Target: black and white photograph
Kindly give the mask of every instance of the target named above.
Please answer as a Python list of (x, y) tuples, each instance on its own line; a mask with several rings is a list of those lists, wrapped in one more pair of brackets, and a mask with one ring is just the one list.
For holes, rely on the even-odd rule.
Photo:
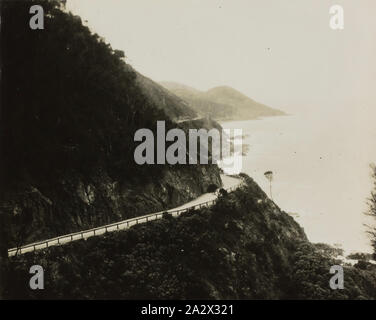
[[(376, 2), (372, 0), (8, 0), (1, 0), (0, 9), (0, 300), (104, 300), (145, 301), (135, 309), (135, 314), (152, 316), (156, 319), (175, 318), (179, 315), (234, 316), (237, 311), (231, 301), (258, 300), (376, 300)], [(180, 309), (171, 302), (195, 300), (202, 304), (187, 303)], [(155, 301), (164, 301), (163, 308)]]

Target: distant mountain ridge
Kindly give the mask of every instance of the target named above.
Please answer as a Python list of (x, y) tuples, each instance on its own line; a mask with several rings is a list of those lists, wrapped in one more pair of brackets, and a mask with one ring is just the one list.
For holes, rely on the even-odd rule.
[(180, 120), (196, 118), (197, 114), (190, 106), (186, 101), (164, 87), (136, 71), (136, 82), (144, 94), (150, 99), (153, 104), (165, 112), (166, 116), (167, 116), (172, 120)]
[(201, 91), (196, 89), (179, 83), (171, 82), (160, 82), (161, 85), (173, 93), (187, 102), (191, 109), (192, 109), (202, 116), (209, 116), (218, 120), (246, 120), (255, 119), (263, 117), (286, 115), (283, 111), (269, 107), (265, 105), (255, 101), (244, 94), (228, 86), (220, 86), (210, 89), (207, 91)]

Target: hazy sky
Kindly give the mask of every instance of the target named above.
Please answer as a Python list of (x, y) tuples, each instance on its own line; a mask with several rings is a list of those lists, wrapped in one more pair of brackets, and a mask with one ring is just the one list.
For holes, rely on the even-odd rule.
[[(373, 110), (373, 103), (376, 99), (376, 0), (181, 0), (68, 0), (68, 9), (81, 16), (92, 30), (105, 38), (114, 48), (123, 50), (127, 57), (127, 61), (143, 74), (157, 81), (175, 81), (204, 90), (220, 85), (230, 85), (258, 101), (292, 112), (317, 108), (332, 108), (336, 109), (359, 108), (365, 104)], [(345, 29), (340, 31), (329, 29), (329, 7), (336, 4), (343, 5), (345, 13)]]

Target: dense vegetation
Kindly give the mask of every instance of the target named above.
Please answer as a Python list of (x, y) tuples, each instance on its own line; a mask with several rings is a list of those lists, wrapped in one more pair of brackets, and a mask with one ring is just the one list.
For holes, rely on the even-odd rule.
[(31, 30), (29, 26), (29, 8), (35, 1), (6, 1), (3, 5), (1, 38), (3, 63), (2, 70), (2, 114), (3, 120), (2, 127), (3, 149), (7, 151), (3, 156), (2, 163), (7, 170), (3, 173), (6, 186), (26, 179), (35, 182), (55, 180), (73, 170), (82, 175), (89, 176), (97, 171), (99, 167), (109, 172), (111, 176), (124, 180), (138, 178), (145, 179), (159, 174), (160, 170), (154, 167), (137, 166), (133, 160), (134, 132), (140, 128), (154, 128), (157, 119), (169, 119), (163, 111), (151, 103), (136, 84), (136, 72), (122, 60), (123, 53), (113, 49), (98, 36), (82, 25), (80, 18), (62, 11), (56, 1), (41, 1), (45, 14), (45, 30)]
[(198, 115), (189, 105), (188, 103), (160, 85), (148, 78), (137, 72), (137, 82), (140, 87), (144, 93), (148, 96), (153, 103), (163, 109), (169, 117), (173, 119), (182, 120), (192, 118), (196, 118)]
[[(178, 218), (166, 217), (161, 220), (134, 227), (126, 231), (116, 232), (63, 246), (20, 256), (11, 260), (11, 271), (9, 275), (8, 296), (12, 298), (92, 298), (137, 299), (141, 298), (160, 299), (176, 298), (181, 299), (191, 298), (202, 299), (212, 298), (259, 299), (359, 299), (376, 297), (376, 280), (374, 267), (369, 264), (361, 268), (345, 267), (345, 290), (331, 290), (328, 283), (330, 278), (329, 269), (335, 262), (332, 249), (325, 245), (313, 245), (308, 242), (303, 231), (290, 216), (279, 210), (250, 178), (245, 177), (247, 184), (234, 192), (221, 196), (215, 206), (187, 213)], [(28, 265), (41, 264), (45, 270), (45, 289), (38, 292), (28, 289)]]
[[(175, 168), (165, 165), (137, 165), (134, 159), (134, 132), (141, 128), (149, 128), (155, 132), (157, 120), (166, 120), (166, 130), (178, 125), (173, 120), (195, 116), (195, 112), (180, 99), (159, 85), (141, 75), (125, 62), (124, 53), (113, 49), (98, 36), (83, 25), (79, 17), (66, 12), (59, 1), (2, 1), (2, 28), (1, 33), (2, 65), (1, 166), (0, 215), (4, 225), (8, 226), (3, 233), (9, 247), (32, 241), (67, 233), (178, 205), (204, 192), (211, 182), (221, 186), (218, 167), (187, 166)], [(44, 30), (32, 30), (29, 26), (30, 15), (29, 10), (33, 4), (41, 4), (44, 10)]]

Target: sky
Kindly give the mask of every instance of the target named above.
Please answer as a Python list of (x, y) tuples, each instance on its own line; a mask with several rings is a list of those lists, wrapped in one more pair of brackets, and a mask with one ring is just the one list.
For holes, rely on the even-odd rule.
[[(374, 86), (376, 78), (376, 1), (369, 0), (188, 0), (68, 0), (67, 8), (81, 17), (92, 30), (100, 35), (116, 49), (124, 50), (128, 62), (140, 72), (156, 81), (175, 81), (203, 90), (222, 85), (228, 85), (263, 103), (292, 113), (301, 112), (314, 108), (332, 108), (339, 110), (372, 104), (376, 97)], [(344, 6), (344, 30), (332, 30), (329, 26), (329, 7), (336, 4)]]

